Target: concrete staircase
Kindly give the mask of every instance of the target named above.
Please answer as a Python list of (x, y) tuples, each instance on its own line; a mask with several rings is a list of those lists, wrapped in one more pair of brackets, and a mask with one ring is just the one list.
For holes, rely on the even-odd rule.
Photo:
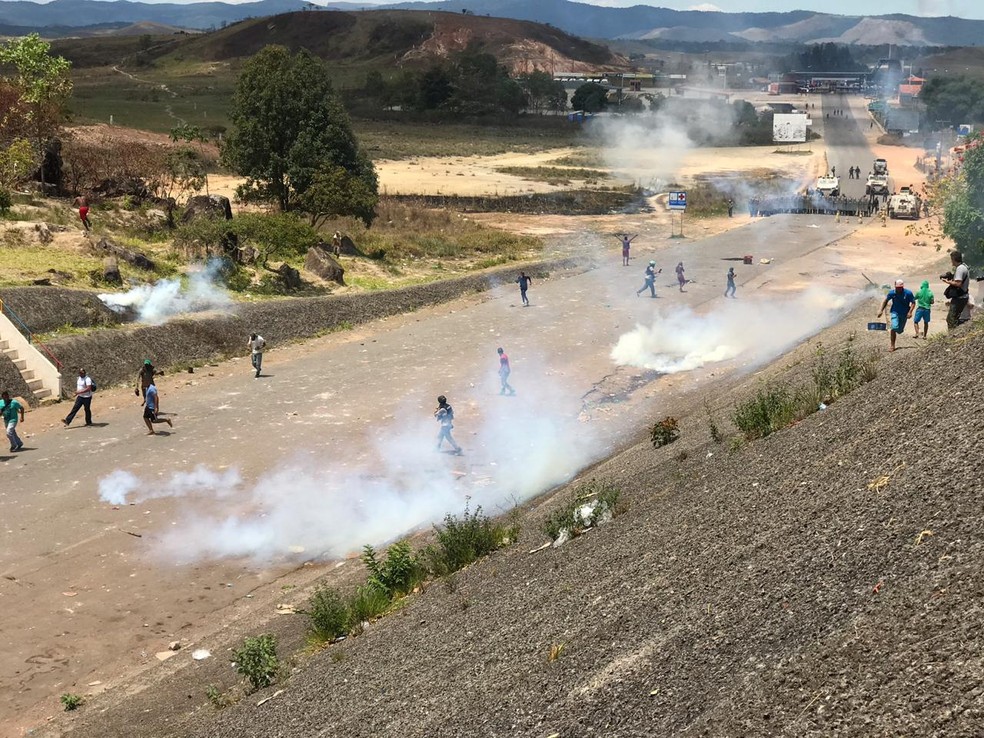
[(34, 369), (29, 369), (27, 359), (19, 358), (19, 354), (18, 350), (10, 347), (8, 341), (4, 340), (0, 340), (0, 349), (12, 362), (18, 370), (36, 399), (40, 402), (45, 399), (53, 397), (53, 393), (52, 388), (44, 386), (44, 379), (36, 378)]
[(61, 375), (58, 369), (10, 320), (4, 313), (0, 313), (0, 350), (13, 362), (38, 403), (59, 401), (61, 397)]

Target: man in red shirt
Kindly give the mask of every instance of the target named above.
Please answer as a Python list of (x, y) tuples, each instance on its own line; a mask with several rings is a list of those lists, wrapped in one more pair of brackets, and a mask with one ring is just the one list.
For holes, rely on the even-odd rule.
[(509, 358), (502, 347), (500, 347), (496, 349), (500, 360), (499, 371), (501, 386), (500, 395), (506, 394), (507, 390), (510, 395), (515, 395), (515, 391), (509, 384), (508, 379), (511, 372)]

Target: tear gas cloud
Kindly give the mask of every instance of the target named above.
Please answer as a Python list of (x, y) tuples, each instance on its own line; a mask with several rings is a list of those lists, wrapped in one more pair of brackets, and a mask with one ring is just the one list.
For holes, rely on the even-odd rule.
[(135, 311), (139, 323), (160, 324), (179, 314), (229, 308), (234, 304), (219, 281), (222, 262), (213, 258), (208, 263), (189, 274), (186, 285), (178, 278), (163, 279), (153, 284), (138, 285), (125, 293), (106, 293), (98, 295), (105, 305), (118, 312)]
[[(332, 559), (344, 556), (368, 544), (379, 545), (439, 522), (448, 514), (460, 515), (467, 504), (495, 516), (519, 502), (573, 477), (584, 465), (608, 452), (607, 446), (574, 417), (580, 409), (580, 397), (545, 380), (538, 386), (524, 380), (544, 373), (524, 363), (522, 395), (516, 398), (489, 397), (477, 419), (465, 399), (452, 397), (458, 427), (478, 432), (465, 438), (455, 429), (456, 440), (466, 447), (467, 476), (456, 475), (457, 458), (433, 451), (439, 426), (409, 401), (398, 410), (391, 425), (377, 435), (367, 461), (350, 464), (327, 461), (323, 453), (298, 454), (246, 484), (234, 470), (219, 473), (200, 466), (190, 473), (143, 481), (127, 471), (116, 471), (99, 481), (100, 499), (114, 505), (170, 497), (184, 497), (177, 524), (164, 531), (158, 554), (177, 562), (245, 556), (259, 563), (293, 557)], [(235, 501), (235, 513), (215, 513), (214, 500)], [(558, 413), (558, 408), (573, 408), (569, 418)]]
[(748, 298), (716, 304), (712, 312), (698, 313), (683, 305), (658, 311), (651, 326), (639, 325), (619, 338), (610, 355), (616, 364), (633, 366), (668, 373), (689, 371), (706, 365), (740, 358), (748, 364), (757, 365), (776, 357), (789, 348), (830, 325), (861, 299), (862, 295), (837, 295), (825, 289), (813, 288), (785, 297)]

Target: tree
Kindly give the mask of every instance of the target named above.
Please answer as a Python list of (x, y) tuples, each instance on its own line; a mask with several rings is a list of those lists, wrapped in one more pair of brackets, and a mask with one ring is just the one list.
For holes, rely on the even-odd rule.
[(526, 96), (527, 109), (539, 114), (545, 110), (563, 110), (566, 105), (566, 91), (562, 83), (554, 80), (549, 73), (537, 70), (520, 76), (518, 81)]
[(245, 63), (234, 94), (230, 118), (234, 126), (222, 150), (223, 160), (247, 181), (236, 191), (243, 200), (274, 201), (283, 212), (295, 209), (322, 169), (330, 165), (340, 167), (376, 191), (375, 173), (370, 160), (361, 154), (347, 114), (332, 89), (327, 65), (305, 50), (292, 54), (283, 46), (267, 46)]
[(195, 150), (185, 147), (162, 150), (153, 171), (147, 172), (147, 185), (149, 190), (165, 204), (167, 227), (174, 228), (174, 214), (179, 196), (199, 192), (205, 184), (206, 179), (205, 162)]
[[(60, 127), (64, 117), (65, 105), (71, 94), (72, 84), (69, 76), (70, 64), (64, 57), (50, 55), (50, 45), (36, 33), (20, 39), (13, 40), (0, 47), (0, 64), (9, 65), (16, 73), (11, 83), (18, 89), (20, 98), (27, 110), (27, 122), (32, 140), (39, 158), (43, 156), (48, 144)], [(42, 188), (44, 188), (44, 170), (42, 166)]]
[(933, 77), (925, 83), (920, 93), (920, 99), (927, 105), (927, 119), (932, 122), (942, 122), (950, 126), (984, 121), (984, 82), (960, 75), (953, 78)]
[(944, 214), (942, 232), (955, 242), (957, 248), (963, 252), (966, 260), (978, 264), (984, 262), (984, 135), (978, 134), (967, 142), (963, 163), (959, 171), (950, 176), (950, 181), (942, 187), (941, 198), (943, 202)]
[(28, 179), (37, 163), (35, 153), (30, 142), (22, 138), (14, 140), (7, 148), (0, 148), (0, 189), (10, 189), (18, 183)]
[(330, 217), (350, 216), (360, 219), (369, 227), (375, 218), (375, 208), (378, 202), (377, 186), (375, 176), (370, 180), (366, 177), (352, 175), (342, 167), (335, 165), (328, 165), (317, 173), (311, 186), (303, 195), (300, 202), (300, 208), (309, 215), (311, 227), (317, 228)]
[(598, 83), (588, 82), (579, 86), (575, 91), (571, 99), (571, 105), (574, 110), (582, 110), (586, 112), (597, 112), (605, 109), (607, 105), (607, 89)]

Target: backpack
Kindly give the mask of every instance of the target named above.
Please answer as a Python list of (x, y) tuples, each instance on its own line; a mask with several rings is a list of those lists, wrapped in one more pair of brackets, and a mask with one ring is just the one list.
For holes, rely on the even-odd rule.
[(87, 376), (90, 382), (90, 391), (95, 391), (97, 388), (96, 382), (90, 377)]

